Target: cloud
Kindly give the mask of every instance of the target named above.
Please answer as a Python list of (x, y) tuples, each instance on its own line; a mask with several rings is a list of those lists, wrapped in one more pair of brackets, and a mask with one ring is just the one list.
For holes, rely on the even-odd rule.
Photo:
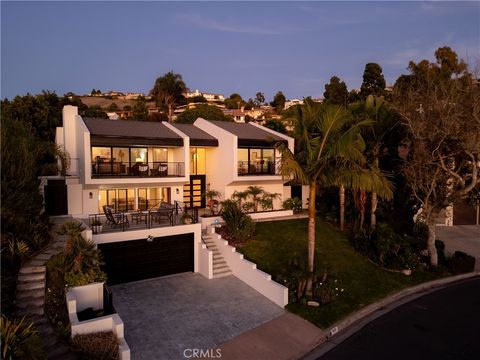
[(177, 19), (201, 28), (219, 31), (244, 34), (267, 35), (285, 35), (294, 32), (302, 31), (302, 29), (297, 29), (285, 27), (274, 27), (276, 26), (265, 27), (242, 23), (243, 24), (236, 24), (233, 22), (220, 21), (197, 13), (191, 13), (189, 14), (181, 14), (177, 15)]

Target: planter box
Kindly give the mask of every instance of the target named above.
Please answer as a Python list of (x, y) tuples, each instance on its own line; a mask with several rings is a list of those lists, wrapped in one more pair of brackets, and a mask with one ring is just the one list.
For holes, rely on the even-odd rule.
[[(247, 213), (253, 220), (264, 219), (276, 218), (280, 217), (293, 216), (293, 210), (275, 210), (271, 211), (257, 212)], [(199, 221), (200, 221), (202, 225), (202, 229), (206, 229), (208, 226), (223, 223), (223, 220), (221, 216), (210, 216), (208, 217), (199, 217)]]

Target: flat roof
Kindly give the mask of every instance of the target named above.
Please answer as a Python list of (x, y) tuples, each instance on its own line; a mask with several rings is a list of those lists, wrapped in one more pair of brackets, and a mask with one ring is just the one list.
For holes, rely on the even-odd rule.
[(187, 135), (190, 139), (190, 146), (218, 146), (218, 140), (214, 137), (197, 127), (191, 124), (185, 124), (173, 123), (172, 125)]
[(246, 146), (259, 146), (270, 147), (279, 142), (287, 143), (287, 140), (277, 135), (261, 129), (254, 125), (247, 123), (239, 123), (223, 121), (219, 121), (207, 120), (217, 126), (237, 136), (238, 138), (238, 147)]
[(95, 118), (83, 118), (84, 121), (91, 134), (91, 139), (92, 145), (158, 145), (183, 146), (183, 138), (170, 129), (161, 122), (154, 122), (127, 120), (114, 120)]

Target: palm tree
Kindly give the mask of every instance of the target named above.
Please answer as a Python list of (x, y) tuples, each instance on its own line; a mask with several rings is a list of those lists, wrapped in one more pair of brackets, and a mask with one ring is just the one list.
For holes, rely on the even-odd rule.
[(213, 190), (207, 190), (203, 195), (207, 200), (207, 206), (210, 207), (211, 215), (215, 215), (215, 213), (214, 208), (216, 204), (218, 208), (219, 201), (215, 199), (218, 198), (222, 195), (221, 194), (219, 191)]
[(85, 230), (85, 228), (81, 222), (75, 221), (67, 221), (63, 223), (60, 229), (57, 233), (60, 235), (66, 235), (67, 239), (65, 245), (65, 255), (72, 255), (74, 249), (75, 243), (81, 236), (81, 232)]
[(256, 186), (249, 186), (247, 189), (247, 193), (252, 196), (252, 198), (254, 205), (254, 212), (257, 212), (258, 210), (259, 196), (264, 193), (264, 191), (262, 187)]
[[(308, 256), (308, 271), (313, 275), (314, 268), (316, 197), (318, 188), (344, 185), (352, 189), (365, 188), (369, 190), (376, 190), (386, 197), (392, 197), (391, 185), (379, 171), (366, 172), (364, 168), (365, 160), (363, 153), (365, 145), (360, 133), (361, 128), (367, 125), (367, 122), (354, 123), (346, 110), (338, 106), (320, 105), (307, 101), (303, 107), (298, 107), (294, 112), (295, 129), (297, 153), (294, 155), (283, 143), (277, 146), (282, 155), (280, 170), (284, 176), (293, 176), (297, 181), (309, 186)], [(308, 287), (311, 288), (311, 280)]]
[(248, 191), (234, 191), (234, 192), (232, 195), (232, 199), (236, 199), (234, 200), (238, 201), (239, 207), (242, 208), (242, 201), (246, 200), (247, 199), (249, 195)]
[(184, 99), (184, 94), (188, 89), (180, 74), (175, 74), (172, 70), (163, 76), (156, 79), (154, 86), (150, 92), (150, 95), (154, 96), (155, 102), (157, 107), (164, 105), (168, 108), (168, 112), (169, 122), (172, 122), (173, 112), (176, 106), (180, 101)]

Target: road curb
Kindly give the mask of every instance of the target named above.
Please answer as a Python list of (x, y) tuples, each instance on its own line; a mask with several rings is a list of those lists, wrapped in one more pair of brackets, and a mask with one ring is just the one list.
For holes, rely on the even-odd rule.
[(431, 281), (408, 288), (404, 289), (381, 300), (365, 307), (333, 325), (325, 330), (325, 340), (310, 352), (301, 358), (307, 360), (316, 359), (324, 354), (351, 335), (362, 328), (367, 324), (386, 313), (405, 303), (451, 284), (474, 278), (480, 276), (480, 271), (463, 274), (449, 277)]

